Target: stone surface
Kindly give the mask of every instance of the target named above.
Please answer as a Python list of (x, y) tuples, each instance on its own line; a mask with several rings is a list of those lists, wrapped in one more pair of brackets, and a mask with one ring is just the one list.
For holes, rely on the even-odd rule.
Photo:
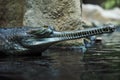
[(23, 4), (24, 0), (0, 0), (0, 26), (9, 26), (7, 27), (14, 26), (22, 26), (23, 24), (23, 16), (24, 12), (23, 7), (24, 9)]
[(84, 20), (88, 21), (89, 22), (94, 22), (100, 24), (105, 24), (110, 23), (119, 24), (120, 20), (120, 8), (115, 8), (110, 10), (106, 10), (99, 6), (98, 5), (84, 4), (83, 7), (83, 16)]
[(73, 30), (81, 28), (81, 4), (80, 0), (0, 0), (0, 26), (22, 26), (24, 24), (26, 26), (47, 26), (45, 25), (53, 26), (58, 30)]
[(81, 28), (81, 4), (80, 0), (26, 0), (25, 5), (26, 3), (25, 8), (24, 23), (24, 25), (31, 26), (47, 26), (45, 25), (53, 26), (58, 30), (62, 31), (65, 30), (74, 30), (80, 28)]

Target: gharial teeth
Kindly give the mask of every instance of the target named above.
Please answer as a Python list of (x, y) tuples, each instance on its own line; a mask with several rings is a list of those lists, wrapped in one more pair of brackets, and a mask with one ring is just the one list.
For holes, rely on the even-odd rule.
[(77, 36), (80, 36), (80, 33), (77, 33)]
[(102, 30), (103, 29), (100, 29), (100, 33), (103, 33)]
[(87, 31), (87, 34), (90, 35), (90, 31)]
[(97, 34), (97, 30), (95, 30), (95, 34)]
[(101, 33), (100, 29), (99, 28), (98, 32)]
[(92, 33), (93, 32), (89, 31), (90, 35), (92, 35)]

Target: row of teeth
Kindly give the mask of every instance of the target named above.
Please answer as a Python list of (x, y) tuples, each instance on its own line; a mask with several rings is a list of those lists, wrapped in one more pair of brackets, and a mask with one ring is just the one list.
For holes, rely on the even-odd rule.
[(62, 34), (64, 35), (59, 34), (61, 35), (56, 35), (56, 37), (65, 37), (65, 36), (69, 38), (71, 38), (75, 37), (73, 38), (77, 37), (75, 38), (80, 37), (84, 37), (91, 36), (96, 34), (100, 34), (105, 32), (109, 32), (110, 31), (109, 28), (100, 28), (102, 29), (98, 29), (89, 31), (82, 31), (84, 32), (80, 31), (82, 32), (72, 34), (72, 33), (68, 35), (69, 34)]

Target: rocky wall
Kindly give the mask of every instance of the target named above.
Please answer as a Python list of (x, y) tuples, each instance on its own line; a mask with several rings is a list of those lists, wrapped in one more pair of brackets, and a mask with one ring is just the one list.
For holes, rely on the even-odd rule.
[(22, 26), (23, 24), (24, 9), (24, 0), (0, 0), (0, 27), (5, 27), (3, 26), (7, 27), (5, 26), (9, 27), (18, 26)]
[(80, 0), (26, 0), (25, 3), (25, 11), (24, 20), (23, 24), (29, 26), (34, 26), (32, 27), (41, 26), (54, 26), (56, 29), (61, 31), (66, 30), (73, 30), (81, 28), (81, 4)]

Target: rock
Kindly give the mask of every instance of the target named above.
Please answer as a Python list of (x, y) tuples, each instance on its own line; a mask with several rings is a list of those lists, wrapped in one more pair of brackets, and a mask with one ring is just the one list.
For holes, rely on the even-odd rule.
[(7, 27), (13, 26), (11, 27), (16, 26), (22, 26), (23, 24), (23, 13), (24, 15), (23, 8), (24, 8), (23, 5), (23, 0), (0, 0), (0, 26), (9, 26)]
[(88, 4), (84, 4), (83, 7), (83, 17), (86, 21), (90, 22), (94, 22), (100, 24), (113, 23), (118, 24), (120, 21), (120, 8), (115, 8), (111, 10), (105, 10), (101, 7), (97, 5)]
[(80, 0), (26, 0), (24, 20), (24, 25), (31, 26), (47, 26), (45, 25), (54, 26), (57, 30), (61, 31), (66, 30), (74, 30), (80, 28), (81, 28), (81, 4)]

